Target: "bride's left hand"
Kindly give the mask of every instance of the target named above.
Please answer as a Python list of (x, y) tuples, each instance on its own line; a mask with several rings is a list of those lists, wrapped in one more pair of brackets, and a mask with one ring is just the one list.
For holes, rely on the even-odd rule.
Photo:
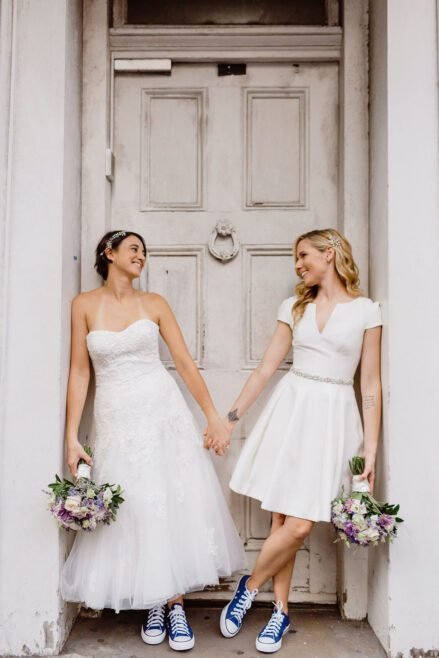
[(219, 416), (208, 420), (208, 424), (204, 432), (204, 446), (207, 448), (212, 448), (218, 455), (223, 456), (226, 452), (230, 444), (230, 436), (224, 423)]
[(368, 480), (370, 488), (370, 492), (373, 496), (374, 483), (375, 479), (375, 458), (371, 456), (365, 455), (365, 467), (363, 472), (360, 477), (363, 480)]

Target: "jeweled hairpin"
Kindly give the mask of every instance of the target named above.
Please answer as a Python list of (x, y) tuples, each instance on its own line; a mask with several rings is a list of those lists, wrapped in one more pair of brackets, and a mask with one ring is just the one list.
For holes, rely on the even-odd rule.
[[(122, 237), (126, 236), (126, 232), (124, 231), (118, 231), (109, 238), (106, 243), (106, 248), (112, 248), (112, 245), (113, 241), (120, 237)], [(105, 252), (105, 250), (100, 253), (102, 256)]]
[(330, 246), (331, 246), (334, 248), (339, 248), (341, 247), (341, 243), (340, 239), (336, 236), (332, 236), (328, 241)]
[(111, 248), (114, 240), (120, 237), (122, 237), (126, 235), (126, 232), (124, 231), (118, 231), (120, 232), (116, 232), (113, 236), (112, 235), (109, 239), (106, 244), (107, 249), (108, 248)]

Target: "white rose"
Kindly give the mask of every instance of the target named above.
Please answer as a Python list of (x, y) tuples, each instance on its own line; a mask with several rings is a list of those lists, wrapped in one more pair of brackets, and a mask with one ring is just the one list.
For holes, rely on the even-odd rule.
[(363, 530), (367, 528), (367, 524), (364, 518), (361, 514), (353, 514), (352, 521), (360, 530)]
[(363, 540), (368, 540), (373, 542), (378, 540), (380, 536), (380, 531), (376, 528), (369, 527), (358, 534), (358, 539)]
[(104, 492), (103, 497), (104, 501), (107, 503), (111, 502), (113, 495), (111, 488), (107, 487)]
[(361, 504), (359, 500), (357, 499), (353, 499), (351, 505), (351, 512), (354, 513), (359, 513)]

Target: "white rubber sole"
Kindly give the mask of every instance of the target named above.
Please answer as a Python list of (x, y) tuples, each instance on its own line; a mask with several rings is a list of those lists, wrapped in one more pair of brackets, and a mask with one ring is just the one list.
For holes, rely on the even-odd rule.
[(166, 637), (166, 629), (162, 634), (155, 636), (150, 636), (145, 634), (142, 625), (141, 630), (141, 637), (144, 643), (152, 645), (156, 645), (162, 643)]
[(233, 638), (238, 634), (241, 629), (242, 625), (237, 629), (235, 633), (231, 633), (226, 626), (226, 618), (229, 607), (232, 601), (235, 596), (241, 581), (241, 577), (236, 586), (232, 599), (223, 609), (221, 613), (220, 620), (220, 629), (223, 636), (227, 638)]
[(282, 644), (282, 640), (285, 635), (289, 630), (290, 626), (285, 628), (282, 637), (278, 642), (270, 644), (263, 643), (256, 639), (256, 649), (263, 653), (275, 653), (281, 648)]
[(238, 628), (236, 632), (232, 633), (227, 629), (226, 624), (226, 618), (228, 610), (228, 608), (230, 604), (229, 604), (223, 608), (220, 618), (220, 628), (222, 635), (226, 638), (232, 638), (236, 636), (240, 630), (240, 628)]
[(186, 642), (179, 642), (173, 641), (170, 637), (169, 640), (169, 644), (170, 648), (176, 651), (182, 651), (189, 650), (193, 648), (195, 644), (195, 636), (190, 640)]

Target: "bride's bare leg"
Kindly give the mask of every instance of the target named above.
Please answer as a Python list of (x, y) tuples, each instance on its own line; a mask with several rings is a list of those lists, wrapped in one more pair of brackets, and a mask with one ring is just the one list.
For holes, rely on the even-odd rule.
[(168, 607), (171, 608), (175, 603), (179, 603), (183, 606), (184, 605), (183, 596), (179, 596), (169, 601), (168, 602)]
[(283, 524), (271, 533), (264, 543), (251, 576), (247, 583), (248, 590), (258, 589), (266, 582), (276, 574), (280, 572), (287, 564), (291, 562), (297, 551), (301, 546), (313, 527), (313, 522), (308, 520), (287, 516)]
[(292, 559), (288, 562), (285, 565), (278, 573), (273, 576), (274, 599), (276, 603), (282, 602), (282, 611), (288, 615), (288, 600), (294, 566), (296, 557), (296, 552)]
[[(288, 615), (288, 603), (289, 593), (296, 554), (294, 554), (291, 560), (288, 561), (273, 577), (273, 583), (274, 597), (276, 602), (282, 602), (282, 610)], [(287, 516), (273, 512), (272, 517), (271, 534), (283, 525)]]

